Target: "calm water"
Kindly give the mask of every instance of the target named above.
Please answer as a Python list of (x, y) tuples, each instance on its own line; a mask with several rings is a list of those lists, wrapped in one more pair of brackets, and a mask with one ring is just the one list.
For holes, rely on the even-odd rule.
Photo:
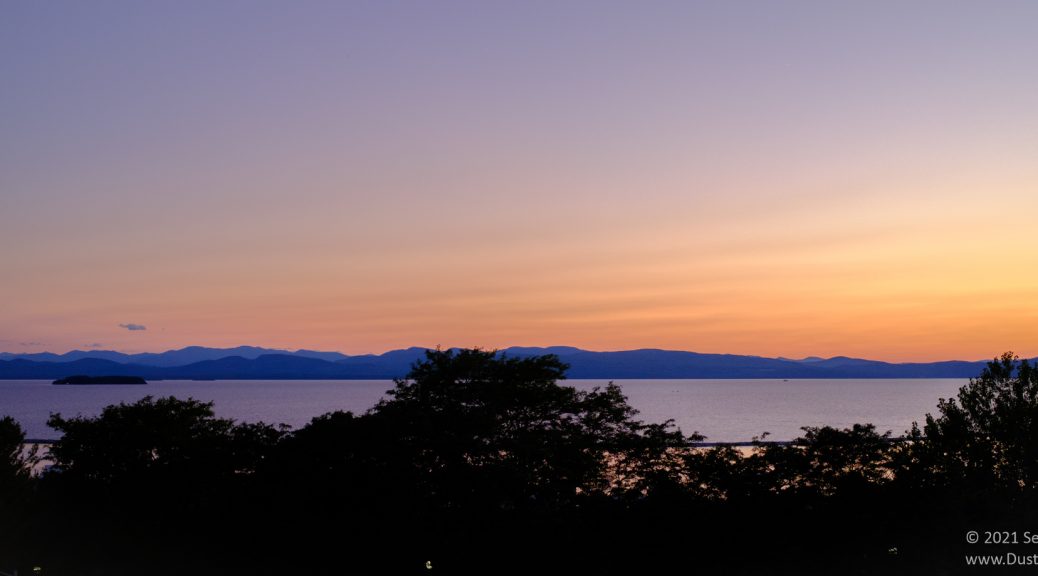
[[(789, 440), (799, 435), (801, 426), (830, 425), (844, 428), (854, 423), (873, 422), (881, 432), (891, 430), (896, 437), (915, 421), (922, 421), (926, 412), (935, 412), (938, 398), (953, 396), (968, 379), (896, 379), (812, 380), (626, 380), (618, 381), (643, 420), (653, 423), (673, 418), (684, 432), (699, 431), (711, 441), (746, 441), (763, 432), (770, 432), (770, 440)], [(158, 381), (145, 386), (54, 386), (43, 380), (0, 380), (0, 415), (11, 415), (21, 423), (30, 438), (56, 438), (56, 433), (44, 424), (50, 413), (97, 415), (106, 404), (134, 401), (146, 395), (167, 396), (213, 401), (217, 415), (243, 421), (263, 421), (301, 427), (315, 416), (335, 410), (362, 412), (374, 405), (393, 384), (389, 381)], [(605, 380), (569, 380), (565, 383), (583, 389), (606, 385)]]

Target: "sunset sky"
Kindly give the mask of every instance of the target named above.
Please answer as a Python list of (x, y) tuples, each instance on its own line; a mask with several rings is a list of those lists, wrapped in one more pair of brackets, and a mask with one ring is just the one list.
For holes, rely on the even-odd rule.
[(896, 361), (989, 358), (1006, 350), (1038, 356), (1038, 2), (843, 2), (11, 2), (5, 3), (0, 26), (0, 349), (11, 353), (100, 348), (137, 352), (181, 347), (253, 345), (363, 353), (410, 346), (572, 345), (595, 350), (658, 348), (789, 357), (846, 355)]

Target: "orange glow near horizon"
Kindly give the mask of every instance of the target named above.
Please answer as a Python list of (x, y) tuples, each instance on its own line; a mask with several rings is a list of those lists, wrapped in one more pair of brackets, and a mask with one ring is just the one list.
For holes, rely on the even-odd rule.
[[(75, 275), (76, 281), (49, 281), (49, 275), (11, 277), (5, 289), (19, 291), (22, 308), (4, 310), (5, 330), (50, 351), (80, 348), (92, 342), (127, 351), (154, 351), (188, 345), (234, 346), (243, 344), (367, 353), (415, 345), (503, 347), (514, 345), (569, 345), (595, 350), (654, 348), (791, 357), (844, 355), (896, 361), (990, 358), (1008, 349), (1034, 356), (1038, 273), (1021, 264), (1021, 255), (998, 247), (1026, 244), (1027, 229), (1007, 227), (979, 206), (977, 211), (942, 214), (942, 218), (918, 224), (856, 211), (854, 222), (828, 220), (823, 210), (814, 212), (819, 224), (788, 227), (787, 212), (717, 220), (687, 231), (679, 223), (659, 224), (612, 238), (606, 229), (585, 239), (563, 238), (573, 232), (559, 227), (518, 243), (492, 238), (466, 245), (464, 234), (410, 247), (394, 247), (381, 254), (339, 259), (337, 250), (317, 251), (309, 260), (289, 249), (231, 259), (201, 253), (152, 266), (139, 262), (128, 275), (122, 262), (127, 256), (146, 258), (147, 248), (131, 245)], [(131, 321), (148, 325), (147, 331), (128, 332), (116, 324)], [(64, 333), (99, 334), (72, 340), (54, 337)], [(25, 312), (46, 309), (46, 316)]]

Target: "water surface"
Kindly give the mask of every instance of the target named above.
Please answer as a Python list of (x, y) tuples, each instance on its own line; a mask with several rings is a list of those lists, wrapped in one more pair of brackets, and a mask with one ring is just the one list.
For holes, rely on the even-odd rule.
[[(908, 429), (913, 421), (922, 421), (927, 412), (935, 412), (938, 398), (953, 396), (968, 379), (902, 379), (674, 380), (617, 380), (644, 421), (657, 422), (672, 418), (684, 432), (698, 431), (710, 441), (746, 441), (767, 431), (771, 440), (790, 440), (800, 435), (800, 426), (849, 426), (855, 423), (873, 422), (881, 432), (891, 430), (896, 437)], [(30, 438), (53, 439), (58, 435), (45, 425), (50, 413), (97, 415), (106, 404), (135, 401), (145, 396), (172, 396), (212, 401), (217, 415), (243, 421), (263, 421), (301, 427), (314, 417), (335, 410), (362, 412), (373, 406), (393, 384), (384, 380), (286, 380), (156, 381), (144, 386), (95, 385), (91, 386), (55, 386), (44, 380), (0, 380), (0, 415), (11, 415), (20, 422)], [(568, 380), (563, 383), (585, 390), (607, 384), (606, 380)]]

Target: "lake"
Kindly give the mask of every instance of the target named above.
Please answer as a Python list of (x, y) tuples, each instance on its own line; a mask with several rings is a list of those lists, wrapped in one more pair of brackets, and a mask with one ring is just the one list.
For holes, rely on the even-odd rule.
[[(770, 431), (769, 440), (790, 440), (800, 435), (800, 426), (849, 426), (855, 423), (874, 423), (880, 432), (890, 430), (898, 437), (916, 421), (922, 422), (927, 412), (935, 413), (938, 399), (952, 397), (968, 379), (869, 379), (713, 380), (667, 380), (616, 380), (644, 421), (653, 423), (672, 418), (685, 433), (696, 431), (707, 436), (707, 441), (739, 442)], [(96, 415), (108, 404), (135, 401), (145, 396), (172, 396), (212, 401), (217, 415), (243, 421), (263, 421), (301, 427), (314, 417), (335, 410), (362, 412), (373, 406), (392, 385), (392, 381), (321, 380), (156, 381), (145, 386), (94, 385), (90, 386), (55, 386), (44, 380), (0, 380), (0, 416), (10, 415), (20, 422), (30, 438), (53, 439), (58, 435), (45, 424), (50, 413)], [(607, 380), (568, 380), (563, 383), (585, 390), (608, 384)]]

